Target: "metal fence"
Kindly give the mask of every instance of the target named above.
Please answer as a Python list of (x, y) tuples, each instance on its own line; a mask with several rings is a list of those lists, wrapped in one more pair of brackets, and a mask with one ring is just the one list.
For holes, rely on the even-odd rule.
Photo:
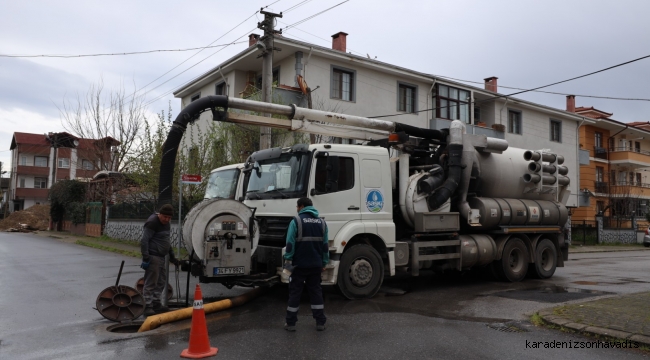
[(578, 244), (587, 245), (594, 245), (598, 243), (598, 228), (596, 220), (581, 220), (577, 221), (571, 221), (571, 243), (574, 245)]
[[(139, 203), (120, 203), (109, 206), (109, 212), (108, 219), (117, 220), (122, 220), (126, 219), (135, 220), (145, 220), (155, 212), (158, 210), (154, 202), (141, 202)], [(190, 203), (183, 201), (182, 216), (184, 217), (194, 205), (195, 205), (200, 201), (195, 201)], [(174, 215), (171, 221), (178, 220), (178, 201), (172, 204), (174, 211)]]
[(626, 229), (633, 229), (633, 218), (628, 216), (614, 216), (612, 217), (603, 217), (603, 228)]

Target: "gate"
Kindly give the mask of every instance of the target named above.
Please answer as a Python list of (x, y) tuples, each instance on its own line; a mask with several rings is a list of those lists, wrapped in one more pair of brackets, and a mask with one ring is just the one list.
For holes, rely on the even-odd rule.
[(86, 236), (100, 237), (103, 231), (105, 215), (105, 209), (102, 202), (88, 202), (86, 228), (85, 230)]

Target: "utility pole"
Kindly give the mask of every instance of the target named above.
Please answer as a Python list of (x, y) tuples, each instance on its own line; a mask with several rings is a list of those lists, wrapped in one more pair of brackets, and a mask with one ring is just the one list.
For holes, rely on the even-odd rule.
[[(264, 35), (260, 39), (257, 46), (262, 52), (263, 61), (262, 76), (262, 102), (272, 102), (273, 65), (273, 51), (276, 50), (280, 51), (280, 49), (274, 47), (274, 36), (282, 32), (274, 29), (276, 17), (282, 18), (282, 13), (278, 14), (265, 11), (262, 8), (259, 12), (265, 16), (264, 21), (258, 23), (258, 28), (264, 31)], [(260, 127), (260, 150), (270, 148), (272, 144), (271, 131), (271, 127)], [(264, 114), (270, 118), (271, 114)]]

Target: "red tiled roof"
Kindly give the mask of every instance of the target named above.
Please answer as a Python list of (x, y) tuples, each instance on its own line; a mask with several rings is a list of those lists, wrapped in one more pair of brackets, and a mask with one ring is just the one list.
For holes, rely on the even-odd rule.
[[(36, 134), (30, 133), (14, 132), (14, 134), (11, 145), (10, 150), (13, 150), (18, 144), (43, 146), (50, 147), (51, 145), (45, 134)], [(119, 145), (120, 142), (111, 137), (106, 137), (98, 140), (81, 138), (75, 136), (65, 132), (64, 132), (58, 134), (65, 134), (67, 137), (80, 140), (78, 148), (83, 149), (89, 149), (93, 148), (96, 141), (105, 141), (107, 146)]]
[(50, 143), (44, 134), (36, 134), (28, 133), (14, 132), (14, 134), (11, 145), (10, 150), (13, 150), (18, 144), (37, 145), (45, 146), (49, 147)]
[(575, 113), (592, 118), (597, 119), (601, 119), (608, 118), (613, 115), (613, 113), (609, 113), (596, 109), (593, 107), (578, 107), (575, 109)]

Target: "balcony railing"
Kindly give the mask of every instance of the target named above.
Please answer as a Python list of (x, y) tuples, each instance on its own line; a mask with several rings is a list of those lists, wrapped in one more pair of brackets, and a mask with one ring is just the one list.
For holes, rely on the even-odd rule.
[(607, 182), (603, 182), (595, 181), (595, 193), (610, 193), (610, 184), (612, 188), (616, 187), (629, 186), (633, 187), (650, 188), (650, 183), (646, 183), (635, 181), (629, 181), (619, 180), (621, 181)]
[(616, 148), (611, 148), (610, 147), (609, 152), (622, 152), (626, 151), (633, 152), (646, 155), (650, 155), (650, 151), (638, 149), (639, 148), (623, 147), (614, 147)]
[(608, 159), (608, 153), (623, 152), (632, 152), (645, 155), (650, 155), (650, 151), (637, 148), (627, 147), (621, 147), (607, 148), (595, 146), (594, 149), (594, 158)]

